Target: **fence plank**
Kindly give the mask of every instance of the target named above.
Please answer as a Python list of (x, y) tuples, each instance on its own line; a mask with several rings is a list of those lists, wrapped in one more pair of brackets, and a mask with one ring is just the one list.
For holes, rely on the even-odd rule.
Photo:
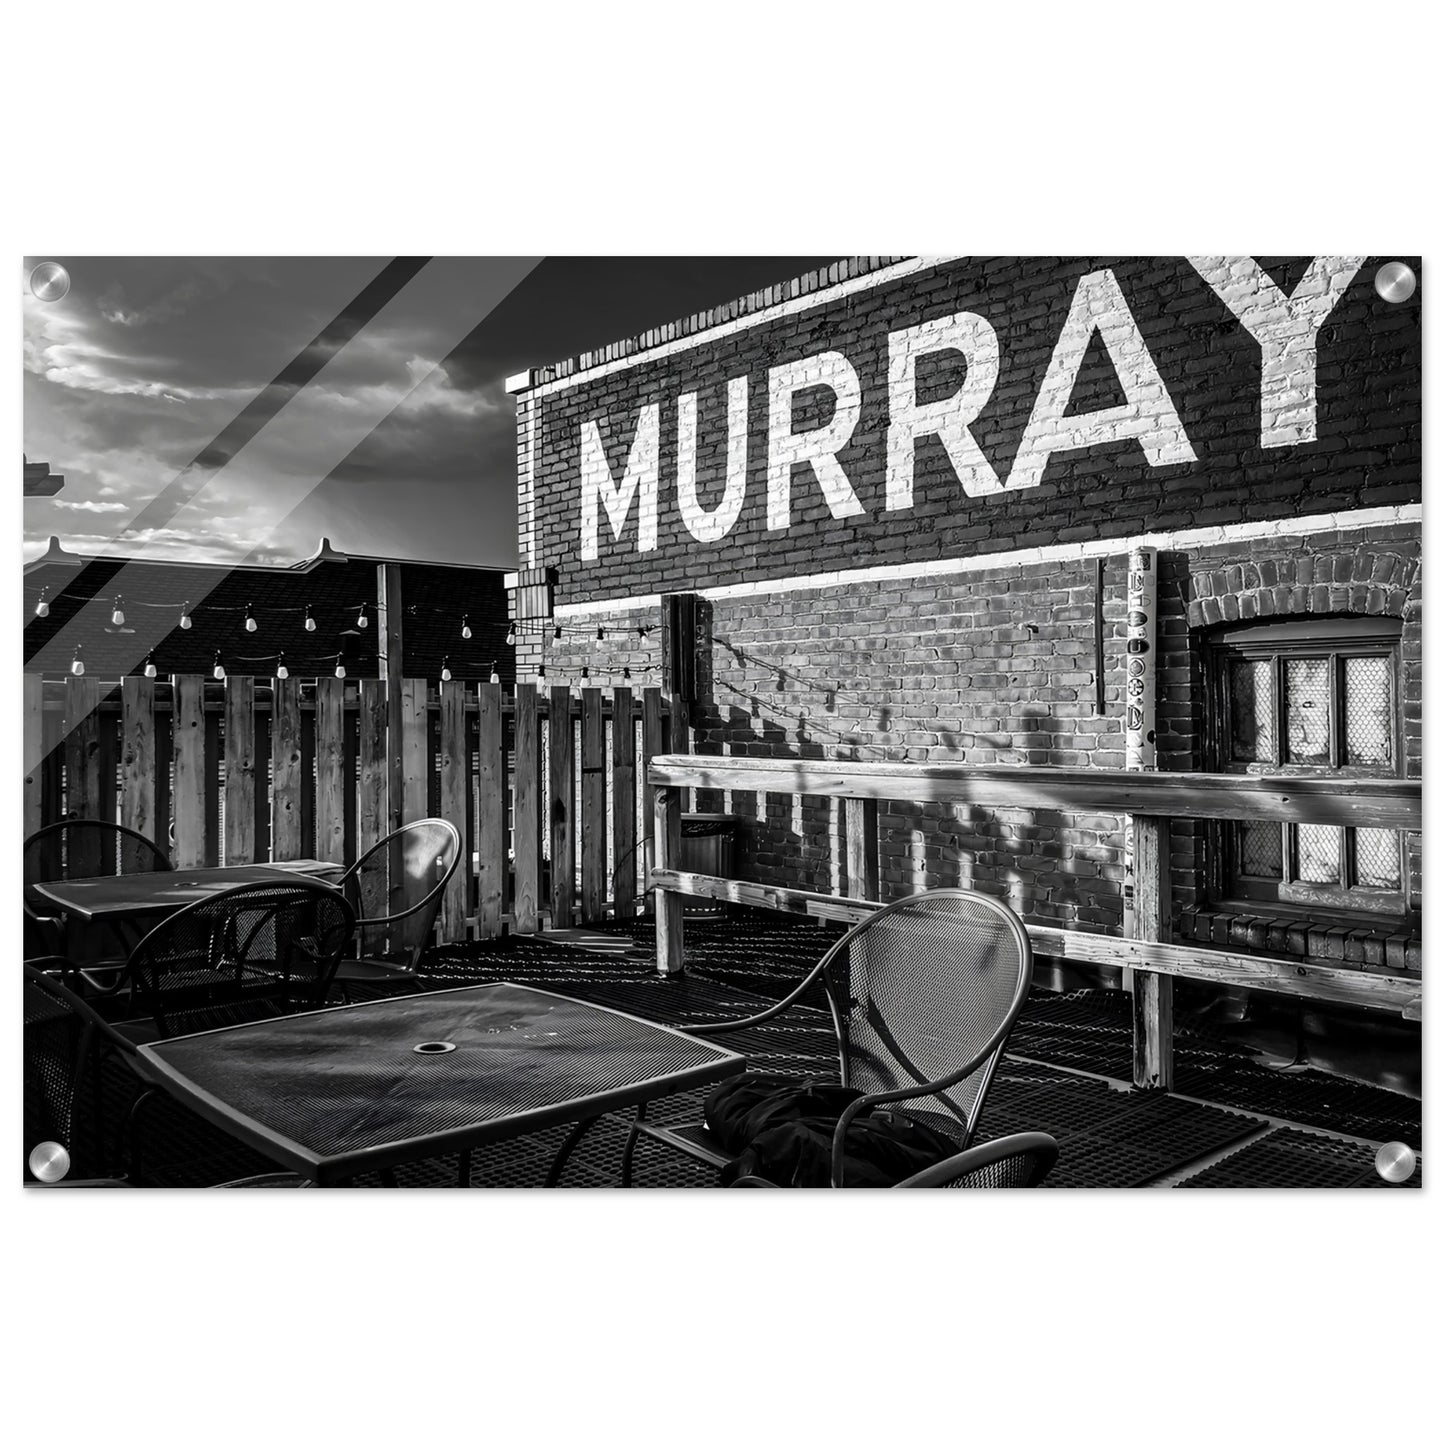
[(631, 918), (635, 912), (636, 882), (636, 755), (632, 709), (632, 689), (617, 686), (613, 691), (612, 728), (612, 867), (611, 888), (617, 919)]
[(199, 868), (205, 865), (206, 823), (204, 693), (204, 678), (194, 674), (177, 676), (174, 683), (173, 730), (174, 778), (171, 803), (174, 826), (173, 862), (178, 869)]
[(590, 687), (583, 690), (582, 749), (581, 759), (582, 795), (580, 822), (582, 915), (584, 923), (595, 924), (604, 921), (607, 896), (607, 817), (605, 741), (601, 689)]
[(574, 801), (574, 756), (569, 687), (565, 684), (550, 688), (549, 729), (549, 809), (551, 864), (551, 923), (553, 928), (571, 927), (573, 920), (576, 858), (576, 823)]
[[(1135, 1087), (1172, 1089), (1173, 978), (1159, 973), (1136, 970), (1133, 993), (1133, 1066)], [(1133, 818), (1135, 867), (1135, 936), (1143, 942), (1167, 942), (1170, 920), (1169, 838), (1171, 821), (1166, 817), (1137, 815)]]
[[(440, 815), (457, 827), (464, 851), (467, 832), (468, 755), (465, 705), (465, 684), (453, 680), (440, 683)], [(470, 858), (463, 855), (444, 895), (438, 925), (437, 942), (448, 943), (464, 940), (469, 897)]]
[(540, 815), (540, 787), (539, 734), (535, 685), (524, 683), (516, 686), (515, 719), (515, 769), (513, 795), (514, 892), (512, 910), (514, 925), (517, 932), (536, 932), (538, 928)]
[(204, 716), (204, 755), (206, 762), (204, 777), (204, 814), (205, 818), (204, 853), (206, 866), (217, 866), (220, 862), (220, 797), (221, 791), (220, 762), (222, 751), (221, 713), (207, 710)]
[(847, 894), (850, 898), (871, 901), (879, 901), (878, 801), (871, 799), (845, 798), (844, 803), (845, 850), (845, 873)]
[(387, 744), (387, 684), (384, 680), (367, 678), (359, 682), (359, 770), (356, 850), (358, 859), (381, 841), (387, 833), (389, 764)]
[[(683, 916), (683, 898), (679, 892), (655, 890), (657, 970), (664, 975), (669, 976), (682, 974), (684, 961)], [(674, 787), (657, 787), (654, 792), (653, 807), (656, 866), (661, 872), (676, 872), (681, 861), (681, 834), (682, 790)]]
[(298, 678), (276, 679), (273, 686), (272, 737), (272, 861), (287, 861), (301, 857), (301, 821), (300, 798), (302, 782), (301, 721)]
[[(664, 749), (660, 687), (646, 687), (642, 695), (642, 733), (643, 777), (647, 777), (653, 757), (661, 755)], [(644, 786), (643, 805), (643, 850), (645, 898), (647, 911), (653, 912), (655, 899), (646, 875), (655, 864), (655, 812), (654, 807), (655, 789), (649, 784)]]
[[(23, 805), (23, 826), (26, 839), (37, 832), (46, 820), (44, 808), (43, 764), (45, 753), (45, 737), (43, 700), (44, 678), (38, 673), (28, 673), (24, 675), (22, 696), (25, 775)], [(39, 851), (27, 850), (24, 861), (24, 882), (29, 883), (39, 880)]]
[(228, 674), (225, 686), (225, 857), (227, 866), (257, 862), (256, 839), (256, 773), (255, 682), (253, 677)]
[(402, 797), (403, 821), (410, 822), (425, 818), (427, 811), (427, 747), (428, 739), (427, 684), (425, 679), (403, 679), (401, 684), (402, 696)]
[(345, 681), (332, 676), (317, 678), (315, 722), (315, 858), (342, 864), (345, 854), (346, 822), (345, 798), (350, 780), (347, 771), (344, 723)]
[(478, 686), (478, 774), (475, 833), (477, 856), (478, 899), (476, 937), (489, 938), (500, 935), (508, 873), (506, 822), (507, 784), (501, 685), (487, 683)]
[[(65, 680), (65, 748), (66, 812), (71, 818), (100, 819), (98, 682), (93, 678), (68, 676)], [(92, 876), (102, 871), (100, 838), (88, 829), (70, 839), (67, 860), (68, 872), (73, 876)]]

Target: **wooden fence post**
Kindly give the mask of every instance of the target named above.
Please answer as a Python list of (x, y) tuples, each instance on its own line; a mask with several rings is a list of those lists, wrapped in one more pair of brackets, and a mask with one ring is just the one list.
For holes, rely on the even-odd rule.
[(452, 680), (440, 683), (440, 814), (457, 827), (463, 854), (443, 896), (437, 935), (439, 943), (459, 942), (465, 938), (471, 875), (471, 861), (467, 851), (467, 799), (469, 783), (469, 761), (465, 706), (465, 683)]
[(568, 928), (573, 922), (576, 858), (576, 823), (574, 797), (574, 767), (570, 688), (564, 684), (550, 688), (548, 725), (549, 771), (549, 830), (551, 861), (551, 927)]
[[(1147, 970), (1135, 970), (1133, 996), (1133, 1060), (1134, 1080), (1136, 1087), (1170, 1089), (1173, 1084), (1172, 1034), (1173, 1030), (1172, 977)], [(1137, 815), (1133, 818), (1134, 840), (1136, 937), (1146, 942), (1168, 942), (1170, 926), (1169, 853), (1169, 818)]]
[(514, 929), (522, 934), (538, 931), (540, 839), (540, 776), (539, 733), (536, 689), (534, 684), (522, 683), (515, 687), (515, 768), (513, 794), (514, 893), (512, 911)]
[[(672, 890), (655, 890), (657, 971), (666, 976), (681, 974), (684, 965), (683, 897)], [(657, 869), (674, 870), (679, 867), (681, 855), (681, 831), (682, 791), (675, 787), (659, 787), (654, 790), (654, 837)]]
[(172, 726), (173, 732), (174, 778), (171, 807), (174, 824), (174, 865), (179, 869), (197, 868), (205, 865), (206, 819), (205, 770), (204, 680), (200, 675), (180, 675), (174, 679)]
[(401, 684), (402, 699), (401, 770), (403, 822), (417, 821), (427, 815), (427, 782), (428, 738), (427, 687), (425, 679), (404, 679)]
[[(44, 681), (40, 673), (26, 673), (23, 679), (23, 738), (25, 773), (23, 808), (24, 837), (29, 839), (46, 821), (44, 809), (43, 765), (45, 754), (44, 708), (43, 703)], [(39, 857), (35, 850), (26, 850), (24, 862), (24, 882), (38, 881)]]
[(253, 677), (229, 675), (225, 685), (225, 857), (227, 865), (257, 862), (256, 837), (257, 788), (255, 739), (255, 685)]
[(360, 711), (358, 749), (360, 774), (359, 778), (357, 818), (357, 858), (361, 857), (386, 836), (388, 820), (387, 682), (368, 678), (359, 682), (359, 707)]
[(632, 689), (618, 686), (613, 691), (612, 732), (613, 861), (611, 887), (614, 904), (614, 916), (617, 920), (630, 919), (635, 912), (637, 862), (636, 857), (636, 753), (632, 707)]
[(596, 924), (604, 921), (607, 892), (606, 866), (608, 841), (605, 754), (601, 688), (590, 687), (583, 690), (582, 751), (581, 765), (582, 795), (580, 818), (582, 881), (582, 916), (585, 923)]
[[(652, 759), (664, 751), (661, 703), (661, 690), (656, 687), (646, 687), (643, 692), (642, 731), (642, 759), (644, 780)], [(651, 886), (650, 869), (657, 866), (655, 856), (655, 790), (644, 781), (643, 824), (644, 883), (646, 911), (654, 912), (655, 896)]]
[(276, 679), (273, 685), (272, 745), (272, 857), (274, 861), (288, 861), (301, 857), (301, 827), (300, 794), (302, 782), (301, 721), (299, 698), (299, 682), (296, 678)]
[(334, 677), (319, 677), (316, 684), (315, 743), (314, 751), (316, 787), (315, 820), (315, 858), (341, 864), (345, 855), (345, 794), (352, 781), (347, 773), (344, 722), (345, 681)]
[(844, 798), (846, 888), (848, 897), (868, 901), (879, 901), (878, 807), (875, 799)]
[(501, 934), (508, 872), (506, 821), (507, 780), (501, 686), (489, 683), (478, 686), (479, 718), (478, 739), (479, 757), (475, 836), (478, 864), (477, 938), (491, 938)]

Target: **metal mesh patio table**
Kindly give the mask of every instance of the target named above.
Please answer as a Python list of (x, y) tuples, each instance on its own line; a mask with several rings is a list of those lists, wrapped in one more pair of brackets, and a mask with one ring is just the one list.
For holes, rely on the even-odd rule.
[(261, 1153), (321, 1185), (431, 1157), (454, 1154), (565, 1123), (577, 1125), (554, 1163), (548, 1182), (554, 1182), (571, 1147), (590, 1123), (613, 1110), (721, 1080), (743, 1070), (744, 1056), (621, 1012), (531, 987), (498, 983), (379, 1000), (162, 1040), (142, 1047), (147, 1070), (167, 1092)]

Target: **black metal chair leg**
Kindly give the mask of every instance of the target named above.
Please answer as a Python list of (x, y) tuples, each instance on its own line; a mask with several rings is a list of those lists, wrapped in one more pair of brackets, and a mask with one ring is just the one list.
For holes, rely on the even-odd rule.
[(573, 1127), (554, 1158), (543, 1186), (549, 1188), (556, 1187), (566, 1162), (575, 1148), (582, 1138), (598, 1120), (599, 1115), (581, 1121)]
[(639, 1107), (634, 1121), (630, 1127), (623, 1155), (621, 1188), (632, 1188), (632, 1176), (633, 1158), (639, 1136), (638, 1125), (646, 1118), (646, 1104), (642, 1103)]

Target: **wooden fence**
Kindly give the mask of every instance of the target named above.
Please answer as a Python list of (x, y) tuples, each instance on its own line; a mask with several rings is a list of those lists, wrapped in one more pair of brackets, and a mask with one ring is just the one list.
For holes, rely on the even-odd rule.
[[(678, 755), (656, 757), (646, 775), (653, 788), (658, 969), (666, 975), (682, 971), (684, 898), (720, 899), (851, 922), (879, 906), (877, 803), (884, 799), (1131, 815), (1134, 830), (1137, 934), (1131, 939), (1028, 924), (1035, 953), (1119, 966), (1134, 976), (1134, 1082), (1141, 1087), (1172, 1087), (1172, 978), (1183, 977), (1353, 1004), (1421, 1018), (1420, 977), (1173, 944), (1170, 940), (1170, 819), (1257, 820), (1414, 831), (1422, 825), (1422, 787), (1418, 780), (1245, 776), (1044, 767), (887, 764)], [(843, 799), (846, 898), (684, 872), (679, 868), (682, 796), (688, 787), (794, 793)]]
[(398, 727), (384, 680), (173, 677), (108, 681), (87, 676), (52, 679), (29, 673), (24, 677), (25, 834), (64, 818), (97, 818), (133, 828), (167, 849), (176, 868), (312, 857), (347, 864), (403, 822), (431, 815), (452, 820), (463, 837), (463, 860), (444, 899), (437, 935), (440, 942), (497, 935), (505, 925), (524, 932), (634, 913), (647, 893), (641, 884), (653, 813), (643, 781), (650, 758), (664, 751), (669, 713), (659, 689), (538, 689), (523, 683), (509, 696), (500, 685), (402, 679)]

